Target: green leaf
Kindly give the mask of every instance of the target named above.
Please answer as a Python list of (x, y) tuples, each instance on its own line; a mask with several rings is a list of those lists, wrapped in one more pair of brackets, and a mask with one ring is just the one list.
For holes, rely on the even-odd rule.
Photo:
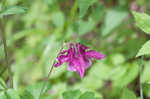
[(20, 99), (20, 97), (18, 93), (18, 92), (13, 89), (10, 89), (6, 90), (2, 92), (0, 92), (0, 99)]
[(92, 92), (85, 92), (85, 93), (81, 95), (79, 99), (94, 99), (94, 93)]
[(0, 15), (1, 16), (8, 15), (19, 14), (24, 13), (28, 10), (26, 8), (19, 6), (9, 6), (11, 7), (7, 7)]
[(150, 34), (150, 16), (144, 13), (133, 12), (133, 13), (136, 23), (137, 26), (146, 33), (149, 34)]
[(96, 7), (94, 7), (90, 16), (88, 17), (91, 18), (94, 22), (95, 24), (99, 23), (99, 21), (103, 18), (104, 14), (104, 5), (102, 4), (97, 4)]
[(81, 93), (80, 90), (74, 90), (72, 91), (67, 91), (63, 93), (63, 99), (78, 99), (78, 97), (79, 97)]
[(20, 95), (21, 99), (34, 99), (34, 98), (31, 93), (26, 90)]
[[(111, 60), (114, 65), (118, 65), (126, 61), (125, 60), (125, 59), (123, 55), (119, 53), (115, 53), (117, 54), (112, 54), (111, 59)], [(118, 60), (119, 60), (119, 61), (118, 62)]]
[(150, 81), (150, 77), (147, 75), (150, 75), (150, 71), (149, 73), (150, 69), (150, 62), (147, 62), (144, 66), (144, 70), (143, 71), (141, 79), (142, 77), (142, 83), (149, 83)]
[(127, 11), (121, 8), (113, 8), (115, 9), (110, 9), (107, 13), (105, 18), (103, 27), (102, 28), (102, 32), (101, 30), (103, 36), (104, 35), (109, 35), (107, 34), (111, 33), (112, 29), (113, 30), (121, 24), (123, 20), (127, 17), (128, 13)]
[(64, 25), (65, 19), (64, 14), (61, 12), (56, 12), (52, 13), (52, 16), (51, 16), (53, 24), (57, 27), (62, 27)]
[(128, 64), (123, 64), (119, 66), (115, 69), (112, 71), (111, 78), (113, 82), (112, 85), (115, 87), (124, 87), (128, 85), (130, 83), (135, 80), (138, 75), (139, 69), (139, 65), (138, 67), (137, 63), (131, 63), (133, 64), (126, 63)]
[(18, 93), (16, 93), (18, 92), (13, 89), (9, 89), (7, 90), (5, 95), (7, 96), (7, 99), (20, 99), (20, 97)]
[(82, 84), (81, 82), (80, 88), (82, 88), (92, 90), (96, 90), (97, 88), (101, 88), (103, 85), (103, 80), (106, 80), (107, 79), (109, 75), (111, 70), (110, 66), (109, 66), (105, 64), (100, 61), (101, 62), (98, 62), (93, 65), (92, 66), (92, 67), (89, 71), (88, 75), (82, 79)]
[(2, 10), (2, 3), (0, 1), (0, 13)]
[(6, 92), (0, 92), (0, 99), (8, 99), (5, 93)]
[(123, 91), (120, 99), (137, 99), (135, 94), (131, 91), (129, 89), (125, 88)]
[[(39, 98), (42, 99), (53, 99), (53, 97), (49, 95), (44, 94)], [(27, 99), (27, 98), (26, 97), (26, 99)]]
[[(30, 98), (31, 96), (31, 95), (35, 98), (33, 99), (37, 99), (40, 94), (41, 89), (44, 83), (45, 82), (41, 83), (37, 83), (28, 87), (27, 86), (26, 92), (27, 92), (31, 93)], [(47, 82), (44, 90), (43, 93), (46, 93), (51, 87), (49, 82)], [(31, 99), (32, 99), (32, 98), (31, 97)]]
[(7, 87), (5, 83), (1, 77), (0, 79), (0, 90), (5, 89)]
[(150, 40), (146, 42), (139, 51), (136, 56), (137, 57), (144, 55), (146, 55), (150, 54)]
[(84, 17), (84, 16), (86, 13), (89, 7), (97, 1), (98, 0), (78, 0), (78, 4), (80, 11), (80, 16), (81, 18)]
[(92, 20), (90, 21), (86, 21), (80, 20), (79, 23), (78, 33), (79, 35), (83, 35), (90, 31), (94, 28), (95, 25)]
[(81, 94), (80, 90), (69, 90), (71, 91), (67, 91), (63, 93), (63, 99), (102, 99), (98, 96), (99, 97), (96, 96), (95, 98), (95, 94), (96, 93), (87, 91), (82, 94)]

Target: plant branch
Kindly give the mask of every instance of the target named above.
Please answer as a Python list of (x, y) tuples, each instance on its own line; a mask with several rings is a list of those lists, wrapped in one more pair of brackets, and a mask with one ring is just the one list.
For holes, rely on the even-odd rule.
[(10, 81), (10, 87), (13, 88), (13, 80), (11, 70), (11, 68), (8, 57), (8, 53), (7, 48), (8, 50), (7, 46), (6, 35), (4, 27), (4, 21), (3, 23), (4, 18), (1, 18), (0, 21), (0, 27), (2, 40), (4, 49), (5, 59), (6, 65), (8, 69), (8, 73)]
[(141, 57), (140, 69), (139, 73), (140, 77), (139, 75), (140, 88), (140, 95), (141, 99), (144, 99), (143, 95), (143, 91), (142, 80), (142, 76), (143, 66), (143, 62), (144, 56)]
[[(43, 92), (47, 82), (48, 82), (48, 78), (49, 79), (51, 74), (54, 67), (55, 62), (56, 64), (56, 59), (55, 60), (54, 60), (49, 72), (45, 82), (44, 83), (42, 87), (40, 92), (39, 99), (40, 99), (41, 96)], [(57, 58), (62, 50), (63, 50), (64, 46), (64, 44), (63, 44), (59, 52), (59, 53), (58, 53), (56, 58)]]
[[(8, 73), (10, 82), (10, 87), (13, 88), (13, 80), (12, 76), (11, 67), (9, 62), (8, 53), (7, 48), (8, 50), (7, 45), (7, 43), (6, 38), (7, 40), (6, 36), (4, 22), (4, 17), (1, 17), (0, 20), (0, 29), (2, 40), (2, 41), (4, 48), (5, 59), (6, 65), (8, 69)], [(5, 9), (6, 1), (7, 0), (2, 0), (2, 11)]]

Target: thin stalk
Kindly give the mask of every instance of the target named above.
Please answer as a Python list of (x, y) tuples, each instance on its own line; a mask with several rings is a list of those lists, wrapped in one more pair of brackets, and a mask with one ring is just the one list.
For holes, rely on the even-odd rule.
[(8, 69), (8, 73), (10, 81), (10, 87), (13, 88), (13, 80), (11, 70), (11, 68), (8, 57), (8, 52), (7, 48), (8, 50), (7, 46), (6, 35), (3, 21), (5, 19), (3, 18), (0, 19), (0, 23), (1, 35), (4, 49), (5, 59), (6, 65)]
[(2, 0), (2, 5), (3, 3), (2, 8), (2, 12), (5, 8), (6, 2), (6, 0)]
[[(3, 44), (5, 57), (6, 67), (8, 70), (8, 74), (10, 82), (10, 87), (13, 88), (13, 80), (11, 71), (11, 67), (9, 62), (8, 53), (7, 48), (8, 50), (7, 45), (7, 43), (6, 38), (7, 40), (6, 36), (4, 22), (4, 18), (3, 15), (0, 19), (0, 29), (2, 40), (2, 42)], [(7, 0), (3, 0), (1, 1), (2, 3), (2, 11), (5, 9), (6, 1)]]
[[(38, 99), (40, 99), (41, 96), (46, 86), (46, 84), (48, 81), (53, 70), (54, 66), (55, 62), (56, 64), (56, 59), (54, 60), (49, 72), (45, 82), (44, 83), (41, 89), (40, 94)], [(57, 53), (57, 58), (62, 50), (63, 50), (64, 46), (63, 44), (58, 54)]]
[(1, 70), (0, 75), (2, 75), (7, 69), (7, 67), (6, 66)]
[[(8, 50), (7, 46), (7, 42), (6, 38), (7, 40), (6, 35), (4, 23), (4, 19), (3, 15), (0, 19), (0, 30), (3, 44), (5, 57), (6, 66), (8, 70), (8, 74), (10, 82), (10, 88), (13, 88), (13, 79), (11, 70), (11, 66), (9, 62), (8, 53), (8, 52), (7, 48)], [(5, 9), (6, 1), (7, 0), (2, 0), (2, 11)]]
[(68, 22), (67, 20), (64, 26), (64, 30), (66, 31), (66, 30), (71, 23), (72, 25), (73, 20), (74, 22), (74, 17), (76, 16), (77, 8), (78, 10), (78, 5), (77, 0), (75, 0), (75, 1), (72, 8), (71, 9), (69, 15), (69, 17)]
[(139, 75), (140, 88), (140, 95), (141, 99), (144, 99), (143, 95), (143, 91), (142, 80), (142, 76), (143, 66), (143, 62), (144, 56), (142, 56), (141, 59), (140, 69), (139, 73), (140, 77)]

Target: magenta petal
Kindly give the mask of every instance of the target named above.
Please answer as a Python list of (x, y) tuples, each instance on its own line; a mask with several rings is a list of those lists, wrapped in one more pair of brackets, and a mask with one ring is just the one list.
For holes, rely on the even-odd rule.
[(82, 79), (83, 76), (84, 78), (85, 70), (85, 65), (86, 65), (82, 56), (79, 56), (75, 64), (76, 68), (76, 70)]
[(80, 76), (80, 78), (83, 78), (85, 73), (85, 69), (84, 66), (76, 66), (76, 70)]
[(85, 60), (85, 69), (86, 69), (91, 66), (92, 63), (90, 59), (86, 59), (88, 60)]
[(90, 50), (86, 52), (86, 56), (90, 58), (101, 59), (105, 58), (105, 55), (102, 54), (98, 52), (93, 50)]
[(70, 64), (69, 63), (68, 70), (71, 71), (76, 71), (76, 70), (75, 66), (74, 66)]
[(84, 50), (88, 49), (88, 47), (82, 44), (78, 43), (77, 42), (76, 46), (80, 46), (78, 47)]
[(58, 61), (55, 65), (54, 63), (54, 66), (57, 67), (61, 65), (65, 62), (68, 63), (69, 67), (68, 65), (68, 70), (70, 71), (74, 71), (78, 73), (82, 79), (82, 77), (84, 77), (86, 69), (91, 66), (92, 62), (91, 61), (92, 58), (98, 59), (102, 59), (106, 57), (102, 54), (96, 51), (92, 50), (88, 50), (88, 47), (79, 43), (71, 43), (69, 44), (69, 48), (68, 50), (64, 50), (60, 52), (58, 58), (57, 56)]
[(53, 65), (56, 67), (57, 67), (63, 64), (63, 63), (68, 61), (68, 56), (66, 55), (60, 55), (62, 56), (58, 56), (57, 60), (58, 58), (58, 62), (55, 64)]

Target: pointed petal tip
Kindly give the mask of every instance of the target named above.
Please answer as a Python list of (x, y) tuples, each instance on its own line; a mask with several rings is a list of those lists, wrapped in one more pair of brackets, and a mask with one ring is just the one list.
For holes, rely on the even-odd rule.
[(90, 50), (86, 52), (86, 54), (89, 58), (102, 59), (106, 57), (103, 53), (102, 55), (101, 53), (94, 50)]
[(80, 78), (83, 78), (84, 77), (84, 73), (78, 75), (80, 75)]
[(99, 58), (99, 59), (103, 59), (107, 57), (105, 55), (101, 54)]

